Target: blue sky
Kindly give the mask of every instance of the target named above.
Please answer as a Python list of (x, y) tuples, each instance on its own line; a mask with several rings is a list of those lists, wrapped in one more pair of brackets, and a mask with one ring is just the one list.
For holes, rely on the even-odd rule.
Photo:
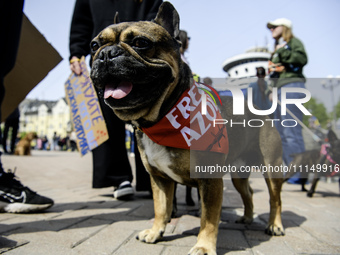
[[(188, 52), (186, 56), (193, 71), (203, 77), (208, 76), (216, 78), (223, 78), (228, 76), (222, 69), (222, 63), (228, 58), (241, 53), (254, 46), (262, 46), (269, 45), (272, 50), (273, 40), (269, 31), (266, 27), (266, 22), (283, 17), (293, 20), (293, 33), (304, 43), (309, 58), (309, 62), (303, 71), (307, 78), (325, 78), (329, 75), (340, 76), (340, 52), (339, 48), (340, 36), (339, 30), (340, 24), (340, 0), (288, 0), (284, 1), (252, 0), (212, 0), (208, 1), (198, 0), (170, 0), (180, 14), (181, 22), (181, 29), (186, 30), (191, 38)], [(49, 100), (56, 100), (64, 96), (64, 83), (70, 74), (68, 60), (69, 56), (68, 45), (70, 24), (75, 0), (25, 0), (24, 12), (37, 28), (56, 49), (64, 59), (36, 88), (32, 90), (28, 97)], [(322, 88), (315, 81), (311, 87), (307, 87), (316, 98), (330, 109), (330, 91)], [(340, 100), (340, 85), (335, 90), (335, 101)]]

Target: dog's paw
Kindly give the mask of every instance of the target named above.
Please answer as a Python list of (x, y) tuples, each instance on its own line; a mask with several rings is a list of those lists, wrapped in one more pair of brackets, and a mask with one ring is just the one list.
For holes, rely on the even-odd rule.
[(150, 243), (154, 243), (158, 240), (161, 239), (164, 233), (163, 231), (155, 231), (151, 229), (147, 229), (139, 233), (136, 238), (141, 241), (143, 242)]
[(243, 216), (239, 218), (234, 222), (238, 223), (245, 224), (251, 224), (253, 222), (253, 218), (250, 218), (246, 216)]
[(216, 249), (209, 249), (202, 247), (195, 246), (189, 251), (188, 255), (217, 255), (216, 251), (214, 250)]
[(285, 235), (285, 232), (283, 227), (281, 226), (277, 226), (273, 224), (271, 225), (270, 225), (266, 228), (265, 233), (272, 236), (281, 236)]
[(314, 192), (312, 191), (308, 191), (307, 193), (307, 197), (311, 197), (309, 198), (313, 197)]

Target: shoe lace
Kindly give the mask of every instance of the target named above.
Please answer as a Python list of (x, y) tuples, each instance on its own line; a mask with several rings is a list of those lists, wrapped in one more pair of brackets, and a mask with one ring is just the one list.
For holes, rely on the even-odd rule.
[(14, 171), (13, 171), (10, 169), (9, 169), (5, 172), (8, 174), (12, 174), (15, 178), (15, 174), (17, 167), (14, 167)]
[(16, 186), (17, 187), (23, 187), (23, 186), (15, 174), (16, 170), (16, 167), (15, 167), (13, 172), (11, 169), (6, 170), (7, 180), (12, 183), (11, 184)]
[(30, 192), (34, 194), (37, 193), (33, 191), (26, 186), (25, 186), (19, 181), (17, 176), (15, 175), (16, 169), (16, 167), (15, 167), (13, 172), (10, 168), (6, 172), (8, 179), (9, 182), (11, 182), (11, 184), (17, 188), (24, 190), (30, 191)]

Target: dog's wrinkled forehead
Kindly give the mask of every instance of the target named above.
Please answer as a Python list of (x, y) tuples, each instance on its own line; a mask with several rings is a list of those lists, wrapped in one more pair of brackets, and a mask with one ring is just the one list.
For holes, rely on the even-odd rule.
[(99, 40), (102, 45), (109, 44), (117, 44), (120, 42), (131, 44), (135, 38), (146, 38), (150, 40), (150, 41), (154, 43), (163, 41), (172, 40), (172, 38), (168, 32), (164, 28), (157, 24), (152, 22), (144, 21), (138, 22), (129, 22), (112, 25), (104, 29), (94, 40)]

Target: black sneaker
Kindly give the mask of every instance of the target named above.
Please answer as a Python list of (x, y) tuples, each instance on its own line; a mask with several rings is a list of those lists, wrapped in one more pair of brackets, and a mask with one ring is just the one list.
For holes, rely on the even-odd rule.
[(130, 182), (128, 181), (123, 181), (119, 186), (119, 187), (114, 190), (113, 194), (116, 199), (121, 199), (123, 200), (131, 198), (131, 197), (134, 193), (133, 189)]
[(54, 203), (52, 199), (42, 196), (31, 190), (27, 187), (23, 186), (20, 181), (17, 180), (15, 174), (10, 171), (2, 173), (0, 180), (0, 211), (11, 213), (23, 213), (36, 212), (44, 210), (52, 206)]

